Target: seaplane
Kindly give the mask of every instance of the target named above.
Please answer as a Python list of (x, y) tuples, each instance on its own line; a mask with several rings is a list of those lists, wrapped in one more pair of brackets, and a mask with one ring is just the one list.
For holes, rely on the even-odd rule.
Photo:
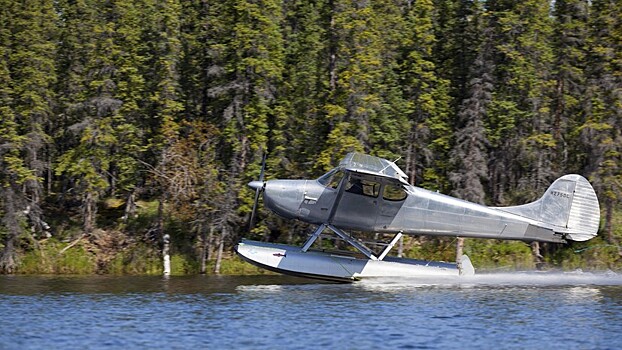
[[(404, 235), (418, 236), (423, 235), (564, 243), (571, 241), (585, 241), (597, 236), (600, 219), (599, 202), (593, 187), (583, 176), (574, 174), (562, 176), (552, 183), (541, 198), (528, 204), (504, 207), (489, 207), (414, 186), (408, 183), (406, 175), (393, 161), (361, 153), (348, 153), (337, 167), (315, 180), (264, 180), (265, 156), (258, 181), (251, 181), (248, 185), (255, 190), (255, 201), (250, 221), (253, 222), (260, 193), (265, 207), (283, 218), (302, 221), (311, 224), (314, 229), (302, 246), (296, 246), (248, 240), (241, 240), (234, 249), (242, 259), (259, 267), (284, 274), (341, 282), (347, 282), (376, 277), (456, 276), (473, 275), (475, 270), (468, 256), (463, 254), (456, 262), (440, 262), (389, 256), (389, 253)], [(321, 236), (329, 236), (352, 248), (337, 250), (313, 246)], [(366, 242), (361, 237), (370, 234), (385, 240)]]

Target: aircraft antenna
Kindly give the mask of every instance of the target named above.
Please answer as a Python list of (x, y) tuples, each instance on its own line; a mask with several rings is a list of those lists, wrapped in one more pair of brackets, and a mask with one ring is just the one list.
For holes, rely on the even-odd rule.
[(384, 173), (385, 170), (390, 166), (392, 165), (390, 164), (394, 164), (402, 158), (402, 156), (399, 156), (395, 161), (391, 162), (380, 171), (380, 173)]

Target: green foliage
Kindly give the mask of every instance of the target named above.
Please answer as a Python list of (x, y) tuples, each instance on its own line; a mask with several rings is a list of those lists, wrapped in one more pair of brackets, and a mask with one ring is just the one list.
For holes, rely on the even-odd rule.
[(456, 239), (439, 238), (433, 237), (431, 238), (415, 239), (405, 240), (405, 245), (404, 256), (409, 258), (422, 259), (422, 258), (437, 261), (441, 261), (452, 262), (456, 260)]
[(87, 251), (82, 245), (77, 245), (63, 252), (62, 251), (68, 244), (62, 243), (52, 240), (40, 245), (39, 249), (29, 251), (24, 254), (17, 272), (23, 274), (92, 274), (96, 273), (96, 265), (94, 256)]
[[(225, 275), (270, 275), (275, 273), (273, 273), (242, 261), (239, 257), (235, 256), (231, 258), (224, 261), (222, 265), (220, 270), (220, 274)], [(213, 267), (213, 264), (210, 264), (209, 267)]]
[[(134, 275), (138, 274), (143, 275), (161, 275), (163, 270), (162, 260), (158, 252), (152, 247), (143, 244), (139, 244), (128, 249), (118, 252), (111, 261), (107, 264), (105, 273), (119, 275)], [(177, 262), (176, 264), (171, 266), (177, 266)]]
[(419, 185), (436, 190), (443, 190), (447, 188), (448, 153), (450, 147), (451, 129), (449, 119), (450, 104), (449, 87), (449, 81), (440, 77), (434, 60), (433, 51), (437, 39), (434, 30), (433, 14), (434, 7), (432, 1), (423, 0), (414, 2), (412, 7), (406, 9), (404, 16), (405, 24), (405, 32), (411, 34), (402, 39), (402, 48), (403, 54), (400, 74), (403, 78), (402, 86), (406, 103), (406, 113), (409, 123), (408, 132), (404, 134), (409, 145), (407, 147), (408, 162), (406, 171), (411, 173), (411, 178)]
[(574, 270), (578, 269), (587, 270), (619, 270), (622, 266), (621, 246), (607, 243), (602, 237), (598, 237), (585, 243), (575, 244), (569, 247), (559, 250), (547, 258), (548, 262), (554, 266), (558, 266), (565, 270)]
[(464, 249), (464, 253), (469, 256), (474, 266), (480, 269), (489, 269), (518, 270), (533, 269), (535, 266), (530, 246), (523, 242), (503, 241), (465, 239)]
[[(205, 243), (213, 254), (224, 232), (225, 256), (241, 236), (288, 240), (297, 239), (300, 223), (287, 223), (261, 209), (253, 232), (246, 232), (254, 194), (245, 184), (259, 176), (261, 156), (268, 153), (266, 178), (313, 178), (335, 166), (343, 155), (354, 150), (397, 160), (414, 184), (496, 205), (514, 205), (536, 198), (559, 174), (578, 173), (590, 178), (600, 199), (604, 220), (602, 234), (613, 247), (622, 240), (616, 227), (622, 196), (622, 75), (622, 31), (620, 2), (607, 0), (509, 1), (380, 0), (375, 2), (335, 0), (185, 1), (3, 0), (0, 9), (0, 198), (2, 260), (14, 265), (18, 253), (25, 258), (23, 271), (38, 271), (33, 261), (42, 261), (48, 271), (84, 273), (97, 270), (112, 273), (160, 273), (159, 243), (166, 232), (173, 236), (174, 273), (197, 273), (197, 247)], [(119, 230), (136, 244), (134, 248), (117, 251), (112, 259), (96, 261), (78, 245), (58, 257), (45, 249), (62, 249), (62, 244), (52, 240), (35, 250), (35, 239), (47, 236), (47, 223), (54, 238), (63, 239), (94, 232), (97, 226), (108, 232)], [(490, 267), (532, 267), (525, 244), (466, 241), (475, 263)], [(551, 250), (551, 265), (576, 266), (582, 261), (601, 266), (619, 266), (612, 248), (593, 248), (574, 254), (565, 249)], [(451, 240), (423, 239), (412, 246), (411, 254), (453, 261)], [(112, 199), (118, 203), (114, 209), (105, 206)]]

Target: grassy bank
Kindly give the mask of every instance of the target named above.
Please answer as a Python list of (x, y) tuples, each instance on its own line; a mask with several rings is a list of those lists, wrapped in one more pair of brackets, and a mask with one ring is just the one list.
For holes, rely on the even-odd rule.
[[(140, 203), (139, 215), (125, 224), (113, 219), (100, 222), (100, 228), (88, 236), (80, 234), (78, 220), (71, 220), (70, 216), (59, 216), (55, 226), (59, 228), (53, 237), (36, 241), (23, 238), (17, 255), (19, 263), (18, 274), (104, 274), (127, 275), (161, 275), (163, 270), (160, 238), (149, 234), (157, 213), (157, 205), (153, 202)], [(541, 244), (542, 261), (537, 265), (543, 269), (582, 270), (605, 270), (622, 271), (622, 251), (617, 242), (622, 242), (622, 211), (617, 211), (614, 216), (612, 242), (606, 241), (603, 233), (588, 242), (572, 242), (568, 244)], [(531, 270), (537, 268), (530, 244), (524, 242), (475, 239), (465, 239), (463, 252), (470, 257), (476, 269), (492, 271)], [(172, 275), (200, 274), (200, 239), (189, 231), (183, 222), (169, 219), (164, 228), (172, 236), (171, 257)], [(414, 258), (438, 261), (455, 261), (456, 238), (404, 237), (404, 256)], [(229, 245), (224, 252), (219, 274), (234, 275), (249, 275), (270, 273), (239, 260)], [(213, 274), (215, 269), (216, 234), (213, 235), (206, 273)], [(113, 212), (119, 206), (109, 205), (101, 211), (112, 218), (119, 217)]]
[[(52, 239), (39, 243), (39, 248), (30, 250), (22, 254), (18, 274), (83, 274), (144, 275), (161, 275), (163, 270), (160, 251), (141, 242), (129, 245), (111, 254), (95, 249), (92, 243), (85, 239), (80, 242), (62, 242)], [(590, 242), (565, 246), (553, 245), (543, 247), (544, 269), (581, 270), (605, 270), (622, 271), (622, 259), (617, 246), (608, 244), (599, 237)], [(504, 271), (537, 269), (529, 244), (521, 242), (498, 241), (466, 239), (463, 251), (470, 256), (475, 267), (482, 271)], [(410, 245), (405, 252), (405, 256), (445, 261), (453, 261), (455, 256), (455, 241), (447, 240), (433, 240), (422, 242), (408, 241)], [(269, 272), (242, 261), (234, 254), (229, 252), (224, 255), (220, 268), (220, 275), (247, 275), (270, 274)], [(171, 256), (171, 275), (200, 274), (200, 263), (197, 257), (174, 252)], [(206, 274), (214, 274), (215, 262), (213, 259), (207, 262)]]
[[(141, 243), (133, 244), (112, 254), (104, 254), (100, 251), (93, 249), (93, 244), (86, 240), (69, 247), (70, 243), (50, 239), (39, 243), (39, 248), (30, 250), (21, 255), (18, 274), (75, 274), (79, 275), (96, 274), (131, 275), (161, 275), (163, 270), (162, 259), (158, 250)], [(239, 259), (236, 255), (230, 253), (225, 255), (221, 263), (220, 274), (227, 275), (253, 275), (270, 273), (246, 263)], [(183, 254), (171, 254), (171, 275), (200, 274), (200, 264), (198, 260)], [(210, 260), (207, 264), (206, 273), (214, 274), (215, 260)]]

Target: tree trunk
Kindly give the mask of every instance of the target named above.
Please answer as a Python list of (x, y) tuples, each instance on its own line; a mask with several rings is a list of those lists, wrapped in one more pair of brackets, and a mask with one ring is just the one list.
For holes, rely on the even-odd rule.
[(201, 232), (202, 245), (200, 261), (201, 262), (200, 273), (202, 274), (206, 274), (207, 264), (208, 259), (209, 261), (210, 255), (210, 244), (212, 233), (213, 228), (210, 227), (209, 232), (210, 233), (206, 233), (202, 228), (200, 224), (199, 229)]
[(612, 223), (613, 217), (613, 201), (610, 197), (605, 200), (605, 225), (604, 229), (607, 242), (611, 244), (617, 245), (613, 232), (613, 227)]
[(96, 196), (90, 191), (86, 191), (83, 206), (83, 227), (84, 233), (88, 234), (92, 233), (95, 226), (96, 204)]
[(220, 274), (221, 263), (224, 249), (224, 242), (226, 234), (226, 229), (223, 229), (220, 236), (216, 260), (214, 271), (215, 274)]
[(159, 199), (158, 206), (158, 210), (157, 227), (158, 233), (162, 235), (164, 234), (164, 217), (163, 199)]
[(170, 255), (170, 237), (167, 233), (163, 237), (163, 272), (164, 276), (169, 276), (171, 272)]
[(540, 246), (539, 242), (535, 241), (531, 243), (531, 244), (533, 260), (537, 270), (541, 270), (544, 266), (544, 262), (543, 257), (540, 252)]
[(460, 237), (457, 237), (456, 250), (456, 263), (459, 271), (463, 270), (462, 269), (462, 265), (461, 263), (463, 252), (464, 242), (464, 238)]
[(166, 276), (170, 275), (170, 236), (164, 232), (164, 203), (163, 199), (159, 199), (158, 206), (157, 231), (161, 235), (163, 244), (163, 249), (162, 253), (163, 257), (163, 274)]
[(5, 241), (5, 245), (3, 249), (0, 253), (0, 273), (5, 274), (11, 274), (15, 273), (18, 265), (17, 258), (17, 254), (14, 248), (15, 235), (10, 234)]
[(135, 200), (136, 192), (134, 189), (128, 196), (123, 219), (123, 220), (126, 224), (130, 218), (135, 218), (136, 208), (136, 204)]
[(18, 261), (18, 256), (15, 248), (15, 244), (20, 234), (21, 229), (20, 228), (19, 221), (16, 214), (17, 210), (16, 205), (16, 197), (12, 187), (8, 185), (3, 192), (0, 190), (4, 198), (4, 217), (2, 221), (1, 220), (8, 232), (4, 243), (4, 247), (0, 253), (0, 273), (12, 274), (16, 272)]
[(411, 142), (409, 142), (406, 153), (406, 157), (405, 161), (406, 165), (405, 171), (407, 175), (408, 173), (409, 179), (409, 183), (414, 186), (415, 184), (415, 169), (413, 158), (413, 147), (414, 147)]

